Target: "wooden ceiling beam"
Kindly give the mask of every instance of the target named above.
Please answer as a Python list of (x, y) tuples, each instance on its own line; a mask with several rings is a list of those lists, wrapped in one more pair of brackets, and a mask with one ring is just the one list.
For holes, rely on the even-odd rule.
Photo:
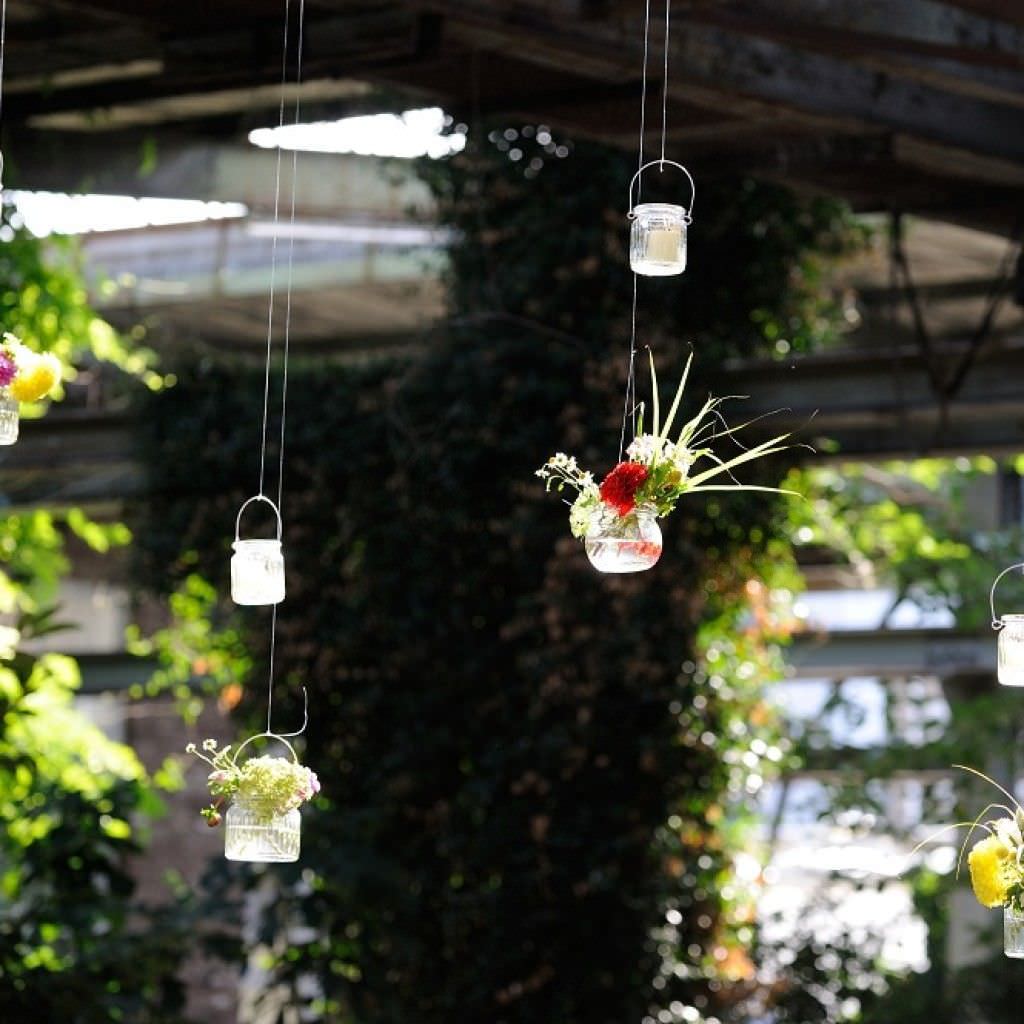
[(1018, 0), (942, 0), (947, 5), (987, 17), (997, 21), (1002, 21), (1019, 26), (1024, 26), (1024, 5)]
[(929, 0), (906, 0), (895, 13), (866, 4), (841, 7), (821, 0), (775, 0), (769, 8), (760, 3), (744, 4), (742, 12), (730, 7), (699, 7), (686, 16), (689, 20), (735, 33), (852, 61), (868, 68), (908, 78), (947, 91), (1014, 106), (1024, 106), (1024, 31), (937, 5)]
[[(880, 79), (877, 73), (830, 57), (800, 52), (761, 38), (747, 38), (710, 26), (687, 24), (675, 33), (671, 63), (674, 94), (690, 97), (692, 102), (717, 104), (720, 109), (743, 114), (736, 97), (818, 120), (823, 125), (858, 131), (873, 127), (890, 129), (1024, 163), (1024, 140), (1018, 111), (889, 76)], [(518, 47), (540, 62), (569, 60), (593, 74), (623, 77), (641, 64), (642, 35), (601, 24), (574, 25), (551, 21), (538, 3), (519, 4), (513, 9), (497, 8), (488, 0), (429, 0), (430, 9), (443, 11), (460, 31), (476, 35), (488, 46)]]

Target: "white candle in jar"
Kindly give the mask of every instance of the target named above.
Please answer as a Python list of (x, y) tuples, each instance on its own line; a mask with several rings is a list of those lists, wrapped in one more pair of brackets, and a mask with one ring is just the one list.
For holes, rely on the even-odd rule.
[(657, 228), (650, 230), (647, 236), (646, 251), (646, 258), (653, 261), (666, 262), (673, 262), (678, 260), (681, 240), (681, 230), (677, 225), (663, 228)]

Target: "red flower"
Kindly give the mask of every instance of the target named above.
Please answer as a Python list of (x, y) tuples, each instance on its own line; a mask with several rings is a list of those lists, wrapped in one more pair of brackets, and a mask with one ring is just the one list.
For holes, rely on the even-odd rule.
[(633, 510), (636, 504), (635, 497), (636, 493), (649, 476), (648, 468), (642, 464), (630, 462), (621, 462), (605, 478), (600, 486), (600, 495), (603, 501), (613, 507), (620, 516), (625, 516)]

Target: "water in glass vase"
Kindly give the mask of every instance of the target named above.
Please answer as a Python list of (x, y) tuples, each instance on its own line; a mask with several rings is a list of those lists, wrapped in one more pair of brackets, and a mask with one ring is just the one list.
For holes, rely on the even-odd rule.
[(644, 571), (654, 566), (660, 558), (663, 546), (661, 530), (655, 518), (654, 509), (644, 506), (624, 516), (618, 516), (602, 526), (586, 538), (585, 546), (588, 557), (594, 568), (603, 573), (618, 574)]
[(1024, 959), (1024, 914), (1015, 909), (1008, 903), (1004, 908), (1004, 951), (1007, 958)]
[(300, 851), (301, 827), (301, 816), (299, 810), (294, 809), (283, 814), (276, 814), (254, 802), (238, 800), (229, 807), (225, 819), (225, 859), (236, 861), (272, 863), (297, 861)]
[(18, 440), (19, 432), (19, 402), (11, 396), (7, 388), (0, 388), (0, 445), (12, 445)]

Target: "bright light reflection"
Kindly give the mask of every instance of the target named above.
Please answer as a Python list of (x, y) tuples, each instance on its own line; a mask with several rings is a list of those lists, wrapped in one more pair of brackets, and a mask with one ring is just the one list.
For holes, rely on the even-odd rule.
[(442, 135), (444, 128), (452, 122), (439, 107), (408, 110), (400, 115), (390, 113), (350, 117), (331, 122), (319, 122), (258, 129), (250, 132), (249, 141), (259, 147), (330, 153), (351, 153), (360, 155), (411, 159), (426, 155), (435, 159), (460, 152), (466, 144), (465, 126), (459, 125), (452, 134)]
[(85, 194), (71, 195), (51, 192), (13, 191), (10, 195), (26, 228), (36, 236), (43, 237), (52, 234), (79, 234), (244, 217), (248, 212), (245, 204), (181, 199), (144, 198), (116, 195)]

